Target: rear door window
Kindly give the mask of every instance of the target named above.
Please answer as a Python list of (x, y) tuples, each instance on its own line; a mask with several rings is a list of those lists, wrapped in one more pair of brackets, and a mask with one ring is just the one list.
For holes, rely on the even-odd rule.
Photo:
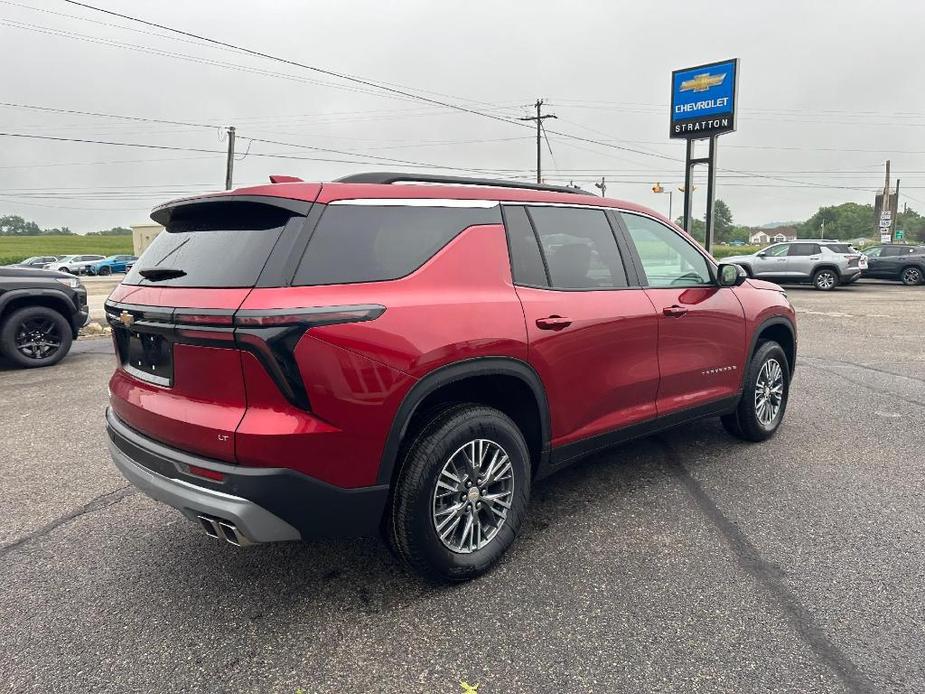
[(599, 289), (622, 288), (627, 286), (626, 274), (613, 231), (603, 210), (588, 208), (578, 208), (547, 206), (529, 206), (528, 212), (539, 239), (548, 269), (551, 287), (563, 289)]
[(390, 280), (406, 276), (420, 267), (463, 230), (474, 225), (502, 223), (499, 205), (464, 207), (431, 205), (331, 204), (324, 212), (313, 234), (292, 283), (301, 286), (368, 282)]
[(525, 209), (521, 206), (504, 206), (503, 213), (511, 257), (512, 274), (514, 283), (525, 286), (548, 287), (549, 283), (544, 260), (540, 250), (539, 243)]
[(791, 243), (789, 251), (789, 256), (810, 256), (820, 253), (820, 248), (818, 244), (810, 243)]
[[(162, 233), (158, 234), (126, 276), (123, 284), (186, 287), (250, 287), (254, 286), (283, 228), (293, 216), (292, 212), (270, 205), (239, 201), (190, 205), (188, 210), (181, 208), (175, 212)], [(183, 275), (156, 280), (146, 279), (142, 273), (149, 270), (178, 270)]]

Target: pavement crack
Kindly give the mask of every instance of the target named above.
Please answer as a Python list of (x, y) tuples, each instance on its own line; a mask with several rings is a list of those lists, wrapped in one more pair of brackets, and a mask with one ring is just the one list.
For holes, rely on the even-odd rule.
[(815, 620), (810, 610), (803, 606), (797, 596), (786, 584), (784, 579), (786, 575), (782, 568), (763, 558), (757, 548), (740, 528), (726, 516), (700, 484), (689, 472), (669, 442), (661, 436), (656, 438), (664, 452), (669, 469), (689, 493), (704, 516), (713, 524), (729, 546), (739, 565), (761, 585), (779, 605), (801, 638), (834, 673), (851, 693), (875, 692), (874, 684), (840, 648), (830, 640), (824, 630)]
[[(808, 363), (806, 366), (817, 369), (823, 372), (841, 379), (847, 382), (861, 387), (871, 392), (898, 400), (913, 405), (920, 407), (925, 407), (925, 402), (912, 398), (901, 395), (893, 391), (874, 387), (860, 381), (851, 378), (834, 370), (826, 368), (817, 364)], [(887, 372), (880, 372), (885, 374), (889, 374), (895, 377), (910, 378)], [(919, 379), (910, 379), (914, 381)]]
[[(835, 365), (849, 366), (861, 370), (869, 371), (898, 378), (914, 381), (921, 384), (925, 384), (925, 379), (898, 373), (873, 366), (849, 361), (807, 356), (801, 356), (800, 361), (808, 360), (811, 362), (826, 362)], [(822, 368), (818, 364), (810, 364), (815, 367)]]
[(33, 540), (43, 536), (79, 517), (111, 506), (125, 498), (137, 494), (137, 489), (130, 484), (118, 488), (112, 491), (99, 495), (77, 509), (57, 518), (32, 532), (7, 544), (0, 546), (0, 559), (15, 549)]

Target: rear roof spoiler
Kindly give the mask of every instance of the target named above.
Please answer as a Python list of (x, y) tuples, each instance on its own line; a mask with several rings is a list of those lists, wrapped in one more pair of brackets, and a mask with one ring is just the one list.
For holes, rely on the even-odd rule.
[(163, 226), (167, 226), (174, 214), (180, 211), (189, 212), (190, 208), (215, 204), (233, 202), (240, 202), (264, 205), (271, 207), (288, 211), (295, 215), (306, 216), (312, 205), (312, 201), (299, 200), (275, 196), (214, 194), (192, 198), (188, 198), (164, 204), (155, 208), (150, 215), (151, 219)]

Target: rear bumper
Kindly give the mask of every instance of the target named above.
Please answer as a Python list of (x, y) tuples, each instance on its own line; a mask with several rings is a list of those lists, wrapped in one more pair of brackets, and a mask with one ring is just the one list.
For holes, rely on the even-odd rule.
[[(327, 537), (351, 537), (377, 534), (388, 495), (387, 485), (354, 489), (342, 489), (285, 468), (254, 468), (225, 464), (168, 447), (129, 428), (108, 408), (106, 414), (111, 453), (115, 464), (123, 476), (147, 495), (179, 510), (193, 521), (201, 515), (231, 523), (248, 542), (272, 542)], [(223, 474), (223, 481), (212, 481), (190, 473), (190, 465)]]
[(840, 273), (840, 279), (842, 283), (846, 283), (854, 281), (860, 277), (862, 272), (860, 268), (848, 268), (848, 269)]

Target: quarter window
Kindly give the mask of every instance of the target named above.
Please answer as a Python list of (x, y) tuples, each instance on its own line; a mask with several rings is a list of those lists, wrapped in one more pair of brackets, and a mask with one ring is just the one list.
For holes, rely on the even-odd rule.
[(650, 287), (683, 286), (701, 286), (714, 284), (708, 262), (705, 257), (677, 232), (656, 221), (635, 214), (621, 213), (623, 219), (639, 256)]
[(384, 205), (331, 205), (324, 212), (312, 236), (294, 279), (294, 285), (319, 285), (379, 281), (395, 279), (409, 274), (418, 268), (465, 228), (481, 224), (501, 224), (499, 207), (478, 208)]
[(545, 206), (531, 206), (528, 210), (541, 245), (548, 269), (551, 287), (563, 289), (605, 289), (626, 287), (628, 282), (613, 232), (604, 212), (598, 209)]
[(821, 252), (818, 244), (810, 243), (794, 243), (790, 245), (789, 256), (809, 256), (817, 254)]

